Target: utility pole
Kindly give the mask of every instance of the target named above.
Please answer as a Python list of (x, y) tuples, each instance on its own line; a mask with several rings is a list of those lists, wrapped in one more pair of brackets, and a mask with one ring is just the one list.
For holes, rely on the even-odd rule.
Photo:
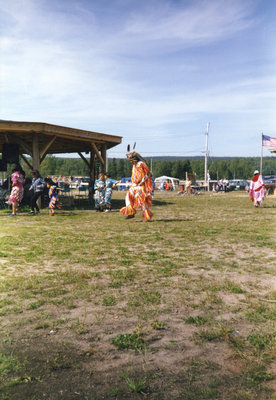
[[(208, 141), (209, 127), (210, 123), (208, 121), (207, 125), (206, 134), (206, 139), (205, 156), (205, 186), (207, 189), (209, 191), (209, 183), (207, 175), (208, 171)], [(207, 188), (207, 184), (208, 184), (208, 188)]]
[(261, 148), (261, 152), (260, 167), (260, 173), (262, 176), (263, 162), (263, 131), (262, 134), (262, 139)]

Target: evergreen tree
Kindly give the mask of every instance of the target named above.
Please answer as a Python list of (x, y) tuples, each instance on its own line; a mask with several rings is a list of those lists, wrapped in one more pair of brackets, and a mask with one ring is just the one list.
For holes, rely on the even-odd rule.
[(117, 165), (116, 160), (114, 157), (110, 163), (109, 161), (108, 170), (108, 171), (111, 177), (114, 177), (112, 178), (117, 179)]
[(182, 161), (178, 160), (176, 160), (175, 162), (174, 160), (171, 171), (172, 177), (178, 178), (180, 179), (184, 179), (185, 174), (184, 167), (184, 163)]
[[(221, 178), (234, 179), (251, 179), (254, 170), (260, 168), (260, 157), (236, 157), (224, 159), (223, 158), (210, 160), (208, 166), (211, 179), (216, 180)], [(187, 159), (168, 161), (170, 160), (153, 160), (152, 170), (153, 176), (158, 177), (163, 175), (172, 176), (181, 179), (185, 179), (186, 172), (192, 172), (196, 173), (196, 177), (199, 181), (204, 179), (204, 159)], [(46, 175), (79, 176), (88, 176), (89, 169), (86, 163), (80, 158), (66, 158), (56, 157), (52, 155), (48, 155), (41, 164), (41, 175), (45, 177)], [(109, 172), (114, 179), (131, 176), (132, 165), (128, 159), (117, 159), (113, 158), (109, 163)], [(276, 164), (275, 157), (272, 156), (263, 158), (263, 175), (274, 175), (276, 171)], [(103, 170), (102, 164), (96, 158), (95, 165), (95, 170), (96, 174)], [(21, 165), (29, 177), (31, 170), (21, 158)], [(31, 165), (32, 159), (28, 157)], [(150, 166), (150, 159), (147, 166)]]
[(126, 177), (125, 176), (125, 161), (124, 159), (120, 159), (117, 166), (117, 170), (118, 178)]
[(199, 180), (203, 180), (204, 178), (204, 161), (200, 160), (192, 160), (191, 163), (192, 172), (196, 174), (196, 179)]

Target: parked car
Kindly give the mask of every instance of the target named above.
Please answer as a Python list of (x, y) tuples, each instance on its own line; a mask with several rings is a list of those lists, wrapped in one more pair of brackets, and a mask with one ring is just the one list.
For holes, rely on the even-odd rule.
[(70, 188), (73, 189), (75, 189), (79, 187), (81, 181), (81, 177), (74, 177), (70, 184)]
[(90, 182), (90, 178), (88, 177), (83, 177), (82, 179), (81, 177), (80, 186), (81, 187), (89, 187)]
[(273, 194), (275, 190), (276, 186), (276, 177), (275, 175), (272, 175), (268, 176), (264, 176), (263, 178), (264, 184), (268, 194)]
[(236, 190), (245, 190), (246, 186), (250, 183), (246, 180), (241, 180), (237, 182), (236, 185), (235, 191)]
[(90, 178), (88, 177), (74, 177), (72, 182), (70, 184), (70, 188), (73, 189), (77, 189), (81, 187), (87, 187), (88, 189), (90, 182)]
[(236, 185), (238, 183), (231, 180), (229, 182), (228, 191), (231, 191), (236, 190)]

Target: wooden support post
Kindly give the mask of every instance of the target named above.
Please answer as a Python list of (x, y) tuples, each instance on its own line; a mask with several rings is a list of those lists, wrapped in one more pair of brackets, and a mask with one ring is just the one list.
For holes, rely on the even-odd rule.
[(104, 162), (103, 166), (104, 168), (104, 172), (107, 172), (107, 166), (108, 168), (107, 161), (107, 155), (106, 146), (107, 145), (103, 144), (101, 150), (101, 155)]
[(95, 179), (95, 153), (92, 149), (90, 152), (89, 175), (90, 177), (89, 198), (89, 203), (92, 207), (93, 205), (94, 185)]
[[(40, 171), (40, 156), (39, 145), (38, 134), (34, 132), (33, 137), (32, 153), (33, 163), (33, 169), (38, 171), (39, 173)], [(37, 202), (39, 208), (41, 208), (41, 197), (40, 197)]]
[(34, 132), (33, 137), (32, 155), (33, 161), (33, 168), (36, 170), (40, 171), (40, 154), (39, 147), (38, 134)]

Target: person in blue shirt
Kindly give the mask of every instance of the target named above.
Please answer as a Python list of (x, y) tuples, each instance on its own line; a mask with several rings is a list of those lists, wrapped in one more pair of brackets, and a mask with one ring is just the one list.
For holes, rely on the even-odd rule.
[(37, 202), (38, 199), (42, 196), (44, 189), (46, 185), (44, 181), (40, 175), (39, 171), (35, 170), (31, 172), (32, 176), (32, 183), (29, 189), (29, 190), (33, 190), (33, 194), (31, 200), (31, 210), (30, 214), (35, 214), (35, 209), (37, 214), (41, 213), (40, 212)]
[(115, 186), (118, 181), (111, 179), (109, 174), (107, 173), (106, 172), (104, 176), (105, 180), (105, 208), (106, 206), (105, 212), (110, 212), (111, 210), (111, 199), (113, 190), (111, 189), (115, 188)]
[(102, 173), (99, 173), (98, 178), (95, 182), (94, 185), (95, 194), (94, 195), (95, 205), (96, 211), (104, 211), (105, 203), (105, 186), (104, 173), (100, 172)]

